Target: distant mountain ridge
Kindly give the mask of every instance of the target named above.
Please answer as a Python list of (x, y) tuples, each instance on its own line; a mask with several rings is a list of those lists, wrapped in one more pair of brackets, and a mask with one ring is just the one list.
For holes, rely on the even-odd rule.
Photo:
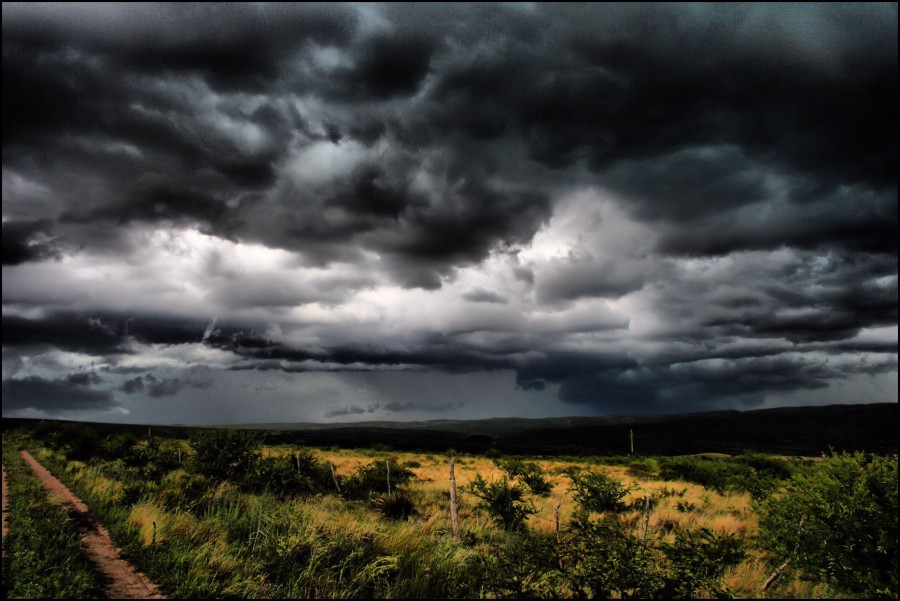
[(738, 453), (748, 451), (772, 452), (799, 455), (818, 455), (832, 450), (859, 450), (883, 453), (897, 452), (898, 446), (898, 403), (878, 403), (873, 404), (790, 407), (743, 411), (732, 410), (668, 415), (543, 418), (502, 418), (408, 422), (368, 422), (304, 425), (265, 425), (271, 439), (303, 444), (360, 447), (386, 445), (401, 450), (443, 450), (450, 448), (460, 451), (483, 452), (491, 447), (505, 453), (559, 455), (624, 455), (630, 453), (630, 432), (634, 433), (634, 454), (665, 455), (710, 452)]
[[(672, 455), (708, 452), (735, 453), (754, 451), (813, 456), (833, 450), (855, 450), (896, 454), (898, 446), (898, 403), (877, 403), (869, 404), (790, 407), (745, 411), (734, 410), (670, 415), (532, 418), (494, 418), (474, 420), (443, 420), (408, 422), (391, 421), (340, 423), (253, 424), (229, 426), (260, 431), (266, 443), (357, 448), (373, 447), (430, 452), (444, 452), (450, 449), (461, 452), (482, 453), (492, 449), (509, 454), (552, 455), (627, 455), (630, 451), (630, 434), (634, 434), (634, 453), (638, 455)], [(153, 433), (159, 436), (188, 436), (200, 427), (152, 425)], [(146, 433), (147, 425), (101, 424), (104, 430)], [(36, 420), (4, 418), (4, 430), (20, 424), (34, 424)]]

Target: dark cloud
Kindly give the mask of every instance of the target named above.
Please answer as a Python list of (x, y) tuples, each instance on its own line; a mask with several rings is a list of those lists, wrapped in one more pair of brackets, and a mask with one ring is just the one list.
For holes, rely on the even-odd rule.
[(507, 304), (507, 299), (502, 294), (498, 292), (476, 287), (463, 293), (462, 298), (470, 302), (483, 303), (488, 303)]
[(605, 175), (605, 183), (630, 199), (629, 207), (640, 219), (692, 222), (696, 219), (767, 199), (772, 194), (766, 183), (767, 171), (749, 162), (738, 147), (685, 147), (667, 156), (657, 156), (644, 160), (621, 160)]
[(619, 258), (612, 260), (571, 254), (565, 259), (552, 262), (535, 286), (537, 298), (541, 303), (553, 303), (585, 297), (600, 297), (617, 298), (641, 288), (647, 280), (646, 268), (638, 262)]
[[(820, 389), (855, 372), (835, 366), (855, 354), (897, 354), (882, 330), (897, 324), (897, 4), (709, 5), (309, 5), (161, 4), (51, 6), (3, 4), (3, 363), (17, 370), (10, 387), (69, 386), (102, 403), (94, 381), (31, 380), (22, 357), (67, 352), (86, 354), (131, 377), (118, 387), (123, 393), (167, 397), (212, 380), (119, 364), (140, 352), (176, 353), (189, 342), (197, 356), (231, 357), (233, 370), (284, 371), (421, 369), (452, 372), (515, 370), (519, 390), (538, 392), (558, 384), (562, 401), (627, 412), (758, 404), (769, 393)], [(352, 402), (328, 417), (370, 412)], [(414, 410), (388, 400), (380, 411)], [(422, 411), (443, 410), (422, 400)]]
[(2, 318), (3, 340), (4, 347), (49, 347), (98, 355), (118, 352), (121, 338), (107, 329), (92, 327), (88, 316), (79, 316), (69, 313), (63, 313), (40, 319), (32, 319), (4, 314)]
[(104, 313), (57, 312), (44, 317), (32, 319), (10, 315), (2, 315), (4, 346), (40, 346), (99, 355), (128, 352), (122, 345), (130, 340), (153, 344), (167, 345), (201, 341), (208, 322), (198, 320), (148, 315), (134, 316)]
[(434, 412), (438, 413), (455, 410), (463, 407), (465, 403), (458, 401), (449, 401), (436, 403), (409, 401), (405, 402), (395, 401), (382, 402), (376, 401), (365, 407), (355, 404), (349, 404), (336, 407), (326, 410), (324, 414), (326, 418), (353, 416), (359, 416), (376, 413), (398, 413), (414, 411), (425, 412)]
[(410, 96), (415, 93), (428, 72), (432, 54), (440, 40), (431, 38), (423, 32), (418, 34), (408, 33), (398, 34), (379, 34), (367, 39), (352, 50), (355, 58), (353, 67), (337, 71), (331, 76), (339, 89), (334, 92), (341, 98), (355, 102), (372, 99), (380, 100), (398, 96)]
[(204, 367), (194, 367), (187, 370), (182, 378), (157, 378), (151, 373), (144, 374), (127, 380), (120, 385), (119, 390), (129, 394), (144, 393), (154, 398), (173, 396), (187, 388), (201, 389), (210, 387), (215, 383), (211, 368)]
[(357, 415), (361, 415), (366, 413), (366, 409), (358, 405), (348, 405), (346, 406), (338, 407), (328, 410), (323, 414), (327, 418)]
[(41, 261), (61, 258), (62, 253), (50, 234), (52, 225), (48, 219), (30, 222), (3, 222), (2, 229), (2, 265), (16, 265), (32, 261)]
[(91, 384), (97, 383), (96, 376), (80, 373), (61, 378), (47, 379), (36, 376), (20, 378), (4, 379), (2, 385), (4, 410), (34, 409), (49, 414), (60, 412), (95, 411), (107, 411), (117, 408), (119, 404), (110, 391), (91, 388)]
[[(738, 409), (750, 408), (761, 404), (767, 393), (822, 389), (827, 387), (830, 381), (848, 376), (852, 370), (839, 371), (816, 361), (785, 356), (770, 357), (746, 357), (731, 360), (715, 359), (664, 366), (645, 366), (624, 370), (601, 370), (567, 376), (562, 382), (559, 398), (565, 402), (589, 404), (608, 414), (647, 413), (673, 413), (685, 411), (700, 411), (726, 407)], [(881, 372), (887, 371), (893, 368), (891, 364), (878, 366)]]
[(125, 381), (118, 389), (129, 394), (133, 394), (142, 392), (146, 389), (143, 376), (139, 376)]

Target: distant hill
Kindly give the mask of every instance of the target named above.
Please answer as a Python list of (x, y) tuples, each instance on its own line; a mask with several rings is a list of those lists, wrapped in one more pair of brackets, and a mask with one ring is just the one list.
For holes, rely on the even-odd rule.
[[(674, 455), (706, 452), (735, 453), (754, 451), (813, 456), (832, 450), (861, 450), (882, 453), (896, 453), (898, 448), (898, 403), (835, 405), (815, 407), (794, 407), (747, 411), (725, 411), (672, 415), (546, 418), (542, 419), (508, 418), (406, 422), (392, 421), (331, 424), (249, 424), (236, 427), (260, 431), (267, 443), (354, 448), (376, 447), (431, 452), (443, 452), (450, 449), (462, 452), (482, 453), (492, 448), (507, 454), (564, 455), (626, 455), (629, 451), (629, 432), (633, 432), (635, 455)], [(186, 437), (199, 428), (153, 425), (153, 433), (158, 436)], [(96, 424), (100, 431), (146, 433), (148, 425)], [(4, 429), (33, 425), (39, 420), (5, 418)]]

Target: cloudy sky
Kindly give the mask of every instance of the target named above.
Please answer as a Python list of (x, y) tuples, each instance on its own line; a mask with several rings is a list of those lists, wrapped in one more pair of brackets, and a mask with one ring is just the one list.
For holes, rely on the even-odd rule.
[(54, 5), (3, 3), (2, 332), (2, 415), (148, 423), (228, 423), (667, 413), (817, 404), (898, 401), (897, 5), (280, 5)]

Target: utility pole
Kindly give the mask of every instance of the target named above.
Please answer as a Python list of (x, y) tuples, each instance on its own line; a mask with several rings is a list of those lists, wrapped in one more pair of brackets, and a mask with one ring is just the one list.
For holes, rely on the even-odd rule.
[(629, 455), (633, 455), (634, 453), (634, 436), (633, 429), (630, 429), (629, 431), (630, 447), (630, 451)]

